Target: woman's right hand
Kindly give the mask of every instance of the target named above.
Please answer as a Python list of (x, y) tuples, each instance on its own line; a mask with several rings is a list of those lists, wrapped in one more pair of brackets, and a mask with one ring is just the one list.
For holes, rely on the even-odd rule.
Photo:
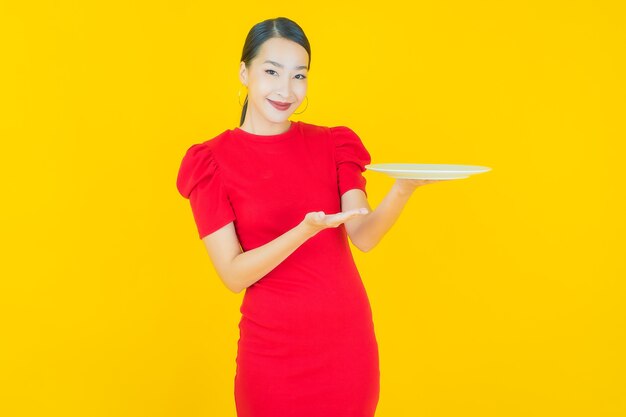
[(335, 228), (346, 221), (358, 216), (362, 216), (368, 214), (369, 212), (367, 208), (361, 208), (333, 214), (327, 214), (322, 211), (314, 212), (310, 212), (306, 214), (304, 219), (301, 224), (303, 225), (313, 232), (318, 232), (327, 228)]

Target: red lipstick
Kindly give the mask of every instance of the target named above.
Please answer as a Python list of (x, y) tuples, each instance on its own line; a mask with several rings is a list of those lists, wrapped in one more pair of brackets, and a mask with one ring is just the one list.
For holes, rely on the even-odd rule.
[(287, 103), (276, 102), (269, 99), (267, 100), (277, 109), (283, 111), (287, 110), (291, 105), (292, 103), (287, 102)]

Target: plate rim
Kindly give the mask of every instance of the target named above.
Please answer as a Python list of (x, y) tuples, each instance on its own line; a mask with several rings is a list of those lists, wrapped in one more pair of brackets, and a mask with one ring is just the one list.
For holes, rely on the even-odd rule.
[(364, 166), (368, 170), (382, 172), (412, 173), (479, 173), (486, 172), (492, 169), (488, 167), (481, 167), (481, 169), (469, 170), (447, 170), (425, 169), (399, 169), (376, 167), (370, 167), (369, 164)]

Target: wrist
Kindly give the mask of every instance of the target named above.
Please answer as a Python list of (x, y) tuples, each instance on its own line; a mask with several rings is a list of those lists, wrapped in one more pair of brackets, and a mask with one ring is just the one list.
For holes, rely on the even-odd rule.
[(392, 192), (397, 196), (406, 198), (411, 196), (417, 187), (408, 187), (400, 185), (398, 182), (395, 182), (392, 187)]
[(321, 230), (309, 224), (308, 224), (303, 219), (296, 227), (301, 235), (302, 235), (307, 239), (314, 236), (315, 235)]

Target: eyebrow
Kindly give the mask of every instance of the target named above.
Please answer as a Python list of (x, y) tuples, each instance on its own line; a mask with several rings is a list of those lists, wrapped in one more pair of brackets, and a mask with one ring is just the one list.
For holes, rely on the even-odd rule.
[[(269, 63), (281, 68), (284, 68), (284, 66), (274, 61), (268, 60), (267, 60), (262, 63)], [(302, 69), (307, 69), (308, 71), (308, 67), (306, 66), (298, 66), (293, 69), (299, 70)]]

